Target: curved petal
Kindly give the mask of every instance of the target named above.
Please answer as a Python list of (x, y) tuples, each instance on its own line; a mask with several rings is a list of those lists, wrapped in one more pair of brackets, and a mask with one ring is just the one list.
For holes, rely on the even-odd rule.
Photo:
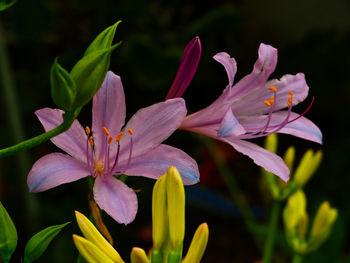
[(279, 156), (274, 153), (267, 150), (253, 143), (241, 140), (235, 140), (223, 139), (221, 140), (228, 143), (232, 146), (238, 151), (246, 155), (252, 159), (256, 164), (262, 167), (266, 170), (280, 177), (283, 181), (287, 182), (289, 179), (289, 170), (287, 166), (284, 162)]
[(102, 127), (106, 127), (109, 131), (112, 136), (116, 136), (120, 131), (123, 125), (124, 125), (126, 112), (125, 97), (121, 79), (119, 76), (114, 74), (113, 72), (109, 71), (101, 87), (98, 91), (93, 97), (92, 116), (92, 128), (95, 144), (96, 145), (95, 152), (96, 156), (100, 159), (103, 158), (105, 150), (102, 146), (105, 146), (106, 135), (102, 132)]
[[(51, 140), (55, 145), (75, 158), (81, 161), (86, 162), (86, 157), (87, 137), (83, 128), (77, 120), (75, 120), (69, 130), (51, 139)], [(51, 129), (55, 128), (63, 122), (63, 117), (64, 112), (58, 109), (45, 108), (35, 111), (36, 115), (46, 131), (53, 130)]]
[(299, 73), (295, 75), (284, 75), (280, 80), (274, 79), (269, 81), (265, 84), (263, 88), (254, 91), (233, 104), (232, 109), (236, 116), (254, 115), (258, 115), (268, 113), (270, 109), (264, 104), (264, 100), (270, 101), (270, 97), (274, 95), (273, 91), (269, 90), (269, 87), (272, 86), (276, 87), (278, 91), (274, 101), (275, 105), (274, 111), (276, 111), (287, 107), (287, 102), (290, 96), (287, 91), (293, 91), (293, 96), (292, 105), (295, 105), (302, 101), (306, 98), (308, 94), (309, 88), (306, 82), (305, 77), (303, 73)]
[(222, 121), (220, 125), (220, 127), (218, 131), (218, 136), (220, 137), (233, 136), (231, 135), (237, 136), (246, 133), (245, 129), (244, 128), (238, 121), (235, 117), (233, 113), (231, 108), (229, 108)]
[[(130, 136), (132, 136), (132, 157), (135, 157), (157, 146), (171, 135), (181, 124), (186, 116), (187, 110), (185, 105), (185, 101), (181, 98), (176, 98), (174, 99), (170, 99), (164, 102), (161, 102), (140, 110), (131, 118), (124, 129), (125, 133), (121, 141), (120, 161), (128, 159), (131, 143), (130, 145), (131, 140)], [(130, 128), (133, 132), (133, 136), (126, 131)]]
[(215, 60), (223, 65), (226, 71), (228, 76), (229, 82), (228, 86), (231, 87), (233, 86), (234, 81), (234, 77), (236, 73), (237, 69), (237, 65), (235, 59), (230, 57), (230, 56), (228, 53), (224, 52), (219, 52), (221, 53), (218, 53), (213, 57)]
[(119, 180), (111, 176), (104, 178), (98, 176), (95, 181), (93, 190), (94, 194), (94, 198), (99, 207), (104, 210), (115, 220), (119, 223), (128, 224), (134, 220), (136, 216), (138, 206), (137, 197), (134, 191), (125, 184)]
[[(132, 176), (142, 176), (150, 178), (157, 179), (167, 171), (170, 166), (175, 166), (178, 170), (180, 174), (185, 185), (196, 184), (199, 180), (199, 171), (198, 166), (195, 160), (181, 150), (167, 145), (161, 144), (155, 148), (131, 160), (129, 167), (124, 167), (128, 169), (126, 169), (125, 174)], [(120, 168), (123, 169), (122, 165)]]
[(265, 83), (268, 79), (271, 74), (275, 69), (277, 62), (277, 49), (269, 45), (261, 43), (259, 47), (258, 54), (258, 58), (254, 65), (252, 72), (248, 75), (243, 78), (233, 86), (231, 98), (237, 100), (241, 98), (254, 90), (258, 89), (263, 87)]
[(60, 153), (51, 153), (40, 158), (33, 166), (28, 175), (27, 179), (27, 183), (30, 192), (42, 192), (60, 185), (78, 180), (85, 177), (89, 175), (90, 173), (85, 163), (83, 163), (67, 155)]

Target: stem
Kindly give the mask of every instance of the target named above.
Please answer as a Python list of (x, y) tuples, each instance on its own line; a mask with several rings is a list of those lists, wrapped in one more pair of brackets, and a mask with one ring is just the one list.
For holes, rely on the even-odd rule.
[(292, 263), (302, 263), (303, 259), (303, 256), (301, 254), (295, 253), (293, 259)]
[(263, 259), (262, 263), (270, 263), (272, 259), (274, 247), (275, 238), (277, 230), (279, 216), (280, 214), (281, 205), (281, 201), (279, 200), (274, 200), (273, 206), (272, 207), (271, 214), (267, 236), (267, 238), (264, 249)]

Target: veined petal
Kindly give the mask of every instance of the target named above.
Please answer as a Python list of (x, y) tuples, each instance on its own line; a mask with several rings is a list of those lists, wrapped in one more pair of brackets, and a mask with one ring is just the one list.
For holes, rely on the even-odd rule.
[(100, 159), (104, 157), (104, 150), (101, 146), (105, 144), (106, 136), (102, 131), (102, 127), (106, 127), (112, 136), (116, 136), (120, 131), (123, 125), (124, 125), (126, 112), (125, 97), (122, 83), (120, 77), (109, 70), (101, 87), (98, 91), (93, 97), (92, 116), (92, 128), (95, 144), (97, 146), (95, 149), (96, 157)]
[(195, 73), (198, 66), (201, 54), (201, 43), (199, 37), (196, 37), (190, 41), (186, 47), (177, 73), (173, 83), (165, 99), (177, 98), (175, 97), (181, 97), (186, 90), (192, 79)]
[[(150, 178), (157, 179), (167, 171), (170, 166), (175, 166), (178, 170), (180, 174), (185, 185), (196, 184), (199, 180), (199, 173), (198, 166), (195, 160), (188, 155), (184, 152), (179, 149), (163, 144), (161, 144), (153, 149), (139, 156), (132, 159), (128, 168), (125, 173), (130, 176), (142, 176)], [(123, 167), (121, 164), (121, 170)]]
[(237, 65), (235, 60), (232, 56), (232, 59), (229, 54), (225, 52), (219, 52), (221, 53), (217, 53), (213, 58), (218, 62), (223, 65), (227, 73), (229, 81), (228, 87), (232, 88), (234, 81), (234, 77), (236, 73), (237, 69)]
[(231, 108), (229, 108), (222, 121), (220, 125), (220, 127), (218, 131), (218, 136), (220, 137), (233, 136), (231, 135), (237, 136), (245, 133), (246, 132), (242, 125), (241, 125), (235, 117), (233, 113)]
[(251, 73), (243, 78), (233, 86), (232, 91), (231, 98), (237, 100), (241, 98), (254, 90), (262, 88), (265, 84), (271, 74), (275, 69), (277, 62), (277, 49), (269, 45), (261, 43), (259, 47), (258, 53), (259, 57), (255, 63), (253, 69)]
[[(87, 138), (85, 132), (83, 128), (77, 120), (75, 120), (69, 130), (57, 136), (52, 138), (51, 140), (55, 145), (75, 158), (81, 161), (86, 162), (86, 142)], [(53, 130), (51, 129), (55, 128), (63, 122), (63, 111), (58, 109), (44, 108), (35, 112), (36, 115), (46, 131)]]
[(275, 103), (274, 110), (276, 111), (287, 107), (287, 102), (290, 96), (287, 91), (292, 91), (293, 95), (292, 106), (296, 105), (302, 101), (307, 97), (309, 88), (306, 82), (305, 77), (303, 73), (299, 73), (295, 75), (288, 74), (283, 76), (280, 80), (276, 79), (271, 80), (266, 83), (263, 88), (254, 91), (237, 101), (232, 105), (232, 109), (236, 116), (257, 115), (264, 114), (269, 112), (270, 108), (264, 104), (264, 100), (269, 100), (271, 96), (275, 96), (275, 94), (268, 88), (272, 86), (277, 87), (277, 94), (274, 103)]
[(285, 182), (289, 180), (289, 169), (283, 161), (279, 156), (253, 143), (241, 140), (232, 139), (232, 140), (224, 138), (221, 140), (228, 143), (232, 146), (238, 151), (246, 155), (252, 159), (256, 164), (262, 167), (266, 170), (280, 177)]
[(115, 220), (119, 223), (128, 224), (134, 220), (136, 215), (138, 206), (137, 201), (137, 197), (134, 191), (121, 181), (111, 176), (104, 178), (98, 176), (95, 181), (93, 190), (94, 194), (94, 198), (99, 207), (104, 210)]
[(40, 158), (33, 166), (28, 175), (27, 180), (28, 187), (30, 192), (42, 192), (60, 185), (78, 180), (85, 177), (89, 175), (89, 171), (85, 163), (83, 163), (67, 155), (60, 153), (51, 153)]
[(133, 136), (126, 132), (125, 133), (121, 141), (120, 161), (127, 160), (128, 158), (130, 147), (130, 136), (132, 136), (133, 145), (132, 150), (132, 156), (135, 157), (157, 146), (171, 135), (181, 124), (186, 116), (187, 110), (185, 105), (185, 101), (181, 98), (177, 98), (173, 99), (170, 99), (164, 102), (161, 102), (142, 109), (136, 112), (134, 116), (129, 121), (124, 129), (126, 131), (130, 128), (133, 132)]

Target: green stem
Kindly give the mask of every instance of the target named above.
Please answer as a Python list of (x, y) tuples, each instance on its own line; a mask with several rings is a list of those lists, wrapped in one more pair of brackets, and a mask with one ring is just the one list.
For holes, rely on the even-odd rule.
[(273, 206), (272, 207), (269, 225), (267, 236), (267, 238), (264, 249), (263, 259), (262, 263), (270, 263), (272, 259), (274, 249), (274, 245), (277, 229), (279, 216), (280, 216), (281, 205), (281, 201), (279, 200), (274, 200)]
[(292, 263), (302, 263), (303, 259), (303, 256), (300, 254), (295, 253), (293, 259)]

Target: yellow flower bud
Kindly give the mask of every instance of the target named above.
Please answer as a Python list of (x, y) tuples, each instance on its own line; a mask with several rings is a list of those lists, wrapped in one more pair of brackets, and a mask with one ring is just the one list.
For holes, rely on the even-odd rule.
[(293, 180), (295, 182), (301, 187), (304, 186), (315, 172), (319, 166), (322, 158), (322, 153), (323, 152), (319, 151), (315, 154), (314, 154), (313, 150), (310, 149), (304, 154), (300, 163), (295, 172)]
[(207, 245), (209, 235), (209, 231), (208, 226), (206, 223), (202, 223), (197, 229), (193, 237), (190, 247), (186, 256), (183, 260), (182, 263), (199, 263), (203, 255)]
[(89, 220), (87, 217), (86, 217), (81, 213), (77, 211), (75, 211), (75, 213), (78, 224), (79, 227), (86, 239), (90, 241), (96, 246), (104, 253), (109, 256), (109, 258), (113, 260), (113, 262), (122, 263), (124, 262), (121, 258), (119, 254), (113, 247), (100, 233), (95, 227)]
[(295, 148), (294, 146), (290, 146), (286, 151), (283, 158), (284, 161), (288, 167), (290, 171), (290, 173), (292, 173), (294, 161), (295, 159)]
[(305, 195), (302, 190), (299, 190), (288, 198), (287, 205), (284, 210), (284, 214), (283, 214), (285, 226), (286, 226), (287, 231), (293, 231), (299, 224), (301, 220), (305, 217), (306, 211), (306, 199)]
[(311, 232), (311, 236), (310, 237), (314, 239), (318, 239), (320, 238), (325, 239), (327, 238), (331, 228), (333, 224), (337, 217), (337, 209), (331, 208), (329, 202), (325, 201), (327, 202), (323, 202), (318, 211), (314, 220), (314, 221)]
[(266, 149), (272, 152), (276, 153), (278, 144), (278, 138), (277, 134), (272, 134), (268, 136), (267, 136), (265, 140), (265, 149)]
[(147, 256), (144, 250), (140, 248), (136, 247), (133, 247), (130, 258), (131, 258), (131, 263), (150, 263), (150, 261)]
[(77, 235), (73, 235), (73, 240), (79, 252), (84, 258), (84, 259), (90, 263), (102, 263), (100, 262), (109, 263), (114, 263), (114, 261), (109, 257), (99, 248), (90, 241), (82, 237)]

